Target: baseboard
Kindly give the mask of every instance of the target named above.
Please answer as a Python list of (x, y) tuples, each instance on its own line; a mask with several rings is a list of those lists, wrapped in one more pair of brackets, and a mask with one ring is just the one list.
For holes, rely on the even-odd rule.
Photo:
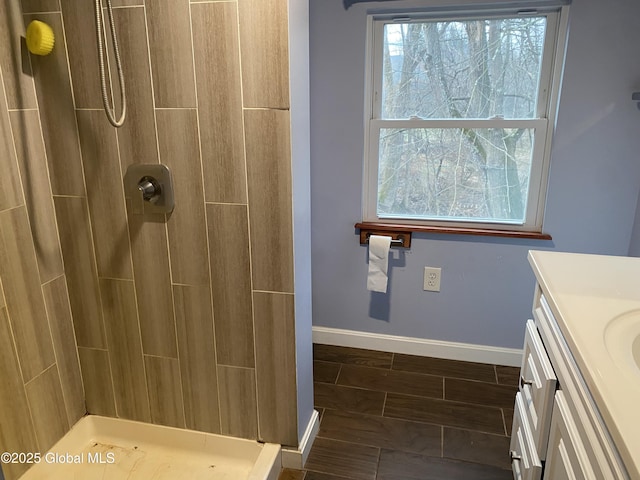
[(319, 414), (315, 409), (312, 414), (304, 434), (300, 442), (298, 449), (294, 449), (283, 447), (282, 450), (282, 467), (301, 470), (303, 469), (314, 441), (319, 429), (320, 424), (319, 419)]
[(382, 351), (473, 362), (520, 367), (522, 359), (522, 349), (517, 349), (443, 341), (363, 332), (325, 327), (313, 326), (313, 343), (359, 348)]

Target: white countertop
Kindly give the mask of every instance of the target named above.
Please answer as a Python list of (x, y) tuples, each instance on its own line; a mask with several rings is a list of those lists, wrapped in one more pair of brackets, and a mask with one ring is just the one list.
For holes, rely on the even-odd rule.
[(605, 345), (605, 332), (612, 319), (631, 311), (640, 309), (640, 258), (593, 255), (540, 251), (530, 251), (529, 261), (545, 296), (607, 426), (631, 478), (640, 478), (640, 373), (620, 366)]

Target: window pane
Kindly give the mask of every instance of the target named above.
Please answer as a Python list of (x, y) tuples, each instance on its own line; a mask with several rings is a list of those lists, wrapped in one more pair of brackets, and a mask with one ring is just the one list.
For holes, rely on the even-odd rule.
[(508, 118), (535, 118), (546, 23), (546, 17), (520, 17), (445, 21), (390, 23), (384, 25), (381, 119), (401, 119), (416, 116), (423, 118), (488, 118), (498, 115)]
[(380, 130), (377, 213), (379, 217), (395, 217), (425, 219), (504, 221), (518, 223), (524, 222), (532, 157), (534, 129), (485, 128), (480, 129), (447, 128), (413, 129), (384, 128)]

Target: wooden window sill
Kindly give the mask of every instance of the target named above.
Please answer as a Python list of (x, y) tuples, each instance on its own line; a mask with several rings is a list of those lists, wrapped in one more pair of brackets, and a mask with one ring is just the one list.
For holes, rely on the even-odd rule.
[(396, 233), (408, 232), (450, 234), (459, 235), (492, 236), (501, 237), (531, 239), (544, 240), (551, 240), (552, 236), (546, 233), (514, 230), (501, 230), (487, 229), (468, 227), (454, 227), (432, 226), (395, 224), (372, 222), (355, 223), (355, 228), (360, 229), (362, 239), (362, 232), (378, 233), (383, 232)]

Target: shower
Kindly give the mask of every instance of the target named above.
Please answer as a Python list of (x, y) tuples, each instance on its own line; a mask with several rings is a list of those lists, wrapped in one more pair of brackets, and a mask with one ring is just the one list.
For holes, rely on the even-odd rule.
[[(118, 75), (118, 79), (122, 106), (120, 117), (116, 119), (115, 104), (115, 98), (113, 108), (111, 107), (108, 96), (107, 85), (107, 81), (105, 69), (104, 47), (104, 30), (102, 8), (102, 0), (95, 0), (95, 11), (96, 29), (97, 45), (99, 60), (100, 75), (102, 98), (105, 112), (110, 123), (117, 128), (121, 127), (124, 123), (126, 115), (126, 98), (124, 78), (113, 16), (111, 0), (106, 0), (109, 24)], [(109, 76), (109, 84), (111, 80)]]
[[(43, 461), (39, 465), (1, 464), (6, 480), (28, 480), (44, 469), (46, 478), (74, 478), (63, 469), (91, 468), (90, 477), (111, 478), (113, 469), (135, 466), (133, 479), (150, 480), (153, 466), (142, 467), (138, 459), (149, 460), (153, 442), (163, 452), (155, 457), (165, 466), (175, 459), (168, 442), (179, 441), (173, 451), (201, 458), (205, 477), (215, 477), (235, 465), (226, 478), (261, 480), (277, 478), (282, 459), (300, 466), (317, 428), (318, 418), (313, 409), (310, 305), (311, 289), (298, 283), (311, 275), (295, 275), (294, 247), (299, 249), (298, 261), (310, 261), (300, 226), (293, 243), (295, 220), (307, 218), (306, 181), (294, 184), (292, 146), (308, 127), (290, 110), (291, 96), (298, 98), (288, 78), (293, 65), (298, 79), (306, 67), (290, 53), (288, 4), (307, 0), (257, 0), (249, 2), (201, 2), (181, 0), (45, 0), (0, 0), (0, 327), (0, 452), (41, 452)], [(34, 20), (50, 26), (55, 43), (47, 55), (25, 54), (26, 29)], [(160, 171), (127, 173), (140, 166), (167, 167), (173, 176), (174, 212), (157, 210), (171, 205), (156, 193), (169, 193)], [(67, 453), (85, 463), (47, 464), (44, 455), (51, 450), (54, 461)], [(122, 122), (126, 86), (126, 118), (121, 129), (110, 124)], [(167, 466), (191, 478), (186, 467)], [(266, 474), (256, 478), (254, 466), (264, 468)], [(166, 438), (158, 429), (170, 429)]]

